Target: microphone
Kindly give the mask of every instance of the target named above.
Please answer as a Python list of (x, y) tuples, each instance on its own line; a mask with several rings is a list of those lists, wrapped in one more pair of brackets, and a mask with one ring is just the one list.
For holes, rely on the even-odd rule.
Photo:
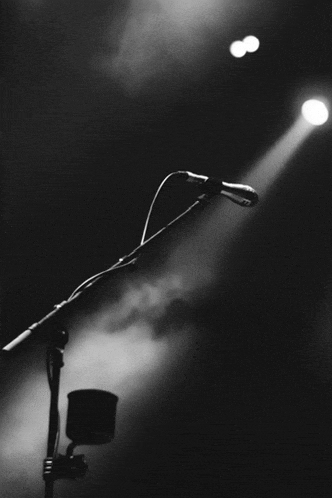
[(258, 195), (252, 187), (246, 185), (229, 183), (224, 182), (216, 178), (200, 175), (187, 171), (180, 171), (176, 173), (181, 177), (184, 177), (187, 182), (197, 184), (204, 193), (220, 194), (227, 197), (234, 202), (244, 207), (254, 207), (258, 202)]

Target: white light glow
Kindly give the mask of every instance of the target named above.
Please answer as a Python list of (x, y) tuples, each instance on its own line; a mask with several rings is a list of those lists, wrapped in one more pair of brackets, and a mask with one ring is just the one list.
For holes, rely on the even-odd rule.
[(243, 42), (246, 49), (246, 51), (251, 53), (255, 52), (259, 49), (260, 43), (259, 39), (256, 37), (251, 35), (244, 38)]
[(323, 124), (328, 120), (329, 116), (329, 112), (327, 106), (321, 101), (314, 99), (312, 99), (305, 102), (302, 107), (302, 114), (305, 119), (312, 125), (319, 126)]
[(243, 57), (246, 53), (247, 51), (246, 47), (242, 41), (234, 41), (230, 46), (230, 51), (231, 53), (234, 57), (239, 58)]

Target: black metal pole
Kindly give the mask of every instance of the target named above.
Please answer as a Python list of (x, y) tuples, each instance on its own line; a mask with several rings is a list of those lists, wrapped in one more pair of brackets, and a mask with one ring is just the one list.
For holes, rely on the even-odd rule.
[(63, 360), (64, 347), (68, 341), (68, 334), (66, 330), (57, 327), (52, 337), (53, 344), (49, 347), (47, 360), (48, 366), (48, 372), (50, 388), (51, 393), (50, 398), (49, 423), (47, 449), (47, 454), (44, 463), (44, 472), (43, 477), (45, 481), (45, 498), (53, 498), (54, 486), (54, 482), (56, 478), (54, 471), (54, 463), (56, 459), (57, 443), (59, 428), (59, 415), (58, 404), (60, 381), (60, 375), (61, 369), (64, 365)]

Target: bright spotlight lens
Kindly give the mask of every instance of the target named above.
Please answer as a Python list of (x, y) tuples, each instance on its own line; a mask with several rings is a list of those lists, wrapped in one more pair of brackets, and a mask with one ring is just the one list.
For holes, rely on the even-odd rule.
[(237, 58), (241, 58), (242, 57), (246, 54), (247, 50), (243, 42), (241, 41), (236, 41), (232, 43), (230, 47), (230, 51), (233, 56)]
[(318, 100), (312, 99), (305, 102), (302, 107), (302, 114), (305, 119), (311, 124), (317, 126), (324, 124), (328, 120), (329, 116), (329, 112), (325, 104)]
[(252, 53), (258, 50), (259, 46), (260, 46), (260, 42), (258, 38), (254, 36), (248, 36), (244, 38), (243, 42), (245, 46), (247, 52), (251, 52)]

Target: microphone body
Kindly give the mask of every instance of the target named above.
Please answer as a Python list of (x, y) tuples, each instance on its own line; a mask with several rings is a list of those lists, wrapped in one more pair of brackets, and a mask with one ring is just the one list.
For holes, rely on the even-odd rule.
[(252, 207), (256, 205), (258, 201), (258, 196), (256, 192), (252, 187), (245, 185), (224, 182), (216, 178), (200, 175), (187, 171), (179, 171), (179, 176), (184, 177), (187, 182), (197, 184), (204, 193), (211, 193), (224, 195), (234, 202), (245, 207)]

